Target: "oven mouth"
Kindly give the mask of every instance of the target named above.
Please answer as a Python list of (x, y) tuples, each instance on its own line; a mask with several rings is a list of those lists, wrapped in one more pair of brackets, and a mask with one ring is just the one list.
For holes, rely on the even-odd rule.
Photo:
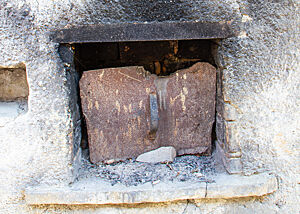
[(212, 46), (216, 44), (216, 40), (172, 40), (168, 41), (157, 41), (135, 42), (118, 42), (96, 43), (84, 43), (72, 44), (75, 52), (74, 58), (76, 66), (76, 70), (82, 75), (82, 72), (90, 70), (109, 68), (132, 66), (142, 66), (152, 74), (155, 74), (159, 76), (167, 76), (176, 71), (182, 69), (187, 68), (198, 62), (207, 62), (216, 67), (212, 53)]
[[(72, 48), (74, 52), (74, 59), (76, 71), (78, 74), (78, 78), (81, 79), (83, 74), (89, 70), (94, 71), (98, 69), (121, 68), (132, 66), (141, 66), (152, 75), (158, 76), (158, 81), (162, 77), (170, 77), (175, 72), (179, 70), (187, 69), (198, 63), (208, 63), (216, 67), (213, 52), (217, 45), (217, 40), (172, 40), (170, 41), (123, 42), (107, 43), (86, 43), (72, 44)], [(88, 160), (90, 158), (89, 143), (86, 119), (83, 113), (82, 108), (81, 98), (79, 93), (80, 89), (78, 87), (78, 100), (80, 108), (80, 114), (82, 119), (81, 124), (81, 132), (82, 138), (81, 143), (81, 147)], [(215, 136), (215, 125), (213, 124), (210, 136), (211, 140), (209, 149), (202, 151), (204, 148), (198, 149), (201, 155), (209, 155), (213, 152)], [(185, 153), (182, 152), (176, 153), (180, 155), (190, 154), (187, 149)], [(191, 154), (197, 154), (192, 152)]]
[[(70, 104), (75, 111), (73, 122), (79, 121), (73, 126), (76, 126), (73, 151), (74, 161), (83, 154), (83, 166), (79, 167), (84, 171), (91, 168), (102, 167), (104, 175), (113, 173), (109, 169), (109, 167), (130, 164), (140, 164), (135, 161), (135, 157), (127, 159), (122, 162), (116, 162), (116, 160), (110, 160), (105, 162), (94, 164), (90, 163), (90, 156), (86, 119), (83, 115), (82, 106), (82, 101), (80, 95), (79, 81), (84, 73), (87, 71), (112, 68), (119, 69), (130, 66), (141, 66), (151, 74), (160, 77), (168, 78), (178, 70), (186, 69), (198, 63), (207, 63), (215, 67), (216, 71), (217, 80), (215, 84), (216, 93), (213, 99), (215, 103), (214, 108), (214, 119), (216, 122), (216, 110), (218, 103), (217, 98), (220, 91), (220, 71), (218, 67), (218, 49), (221, 39), (233, 36), (234, 34), (230, 27), (230, 23), (209, 23), (187, 22), (179, 22), (177, 23), (153, 23), (123, 24), (91, 26), (86, 26), (59, 30), (52, 32), (51, 37), (53, 40), (60, 43), (59, 50), (61, 57), (67, 71), (71, 71), (69, 77), (71, 79), (70, 86), (73, 96), (70, 101)], [(195, 155), (191, 156), (187, 154), (180, 157), (176, 157), (173, 163), (161, 163), (164, 165), (169, 164), (175, 164), (179, 161), (183, 160), (188, 161), (189, 157), (198, 159), (207, 158), (212, 165), (206, 167), (214, 170), (216, 161), (215, 152), (219, 147), (215, 145), (216, 141), (220, 140), (216, 130), (219, 126), (214, 121), (210, 134), (211, 144), (210, 152), (203, 156)], [(104, 176), (107, 181), (112, 182), (111, 178)], [(162, 164), (154, 164), (154, 169)], [(134, 173), (134, 169), (130, 172)], [(142, 184), (138, 182), (135, 184)]]

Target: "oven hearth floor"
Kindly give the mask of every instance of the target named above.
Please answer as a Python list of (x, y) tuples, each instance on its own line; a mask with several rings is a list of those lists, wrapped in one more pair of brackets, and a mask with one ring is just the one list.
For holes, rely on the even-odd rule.
[(109, 165), (94, 165), (87, 161), (84, 161), (78, 177), (72, 184), (66, 185), (41, 185), (28, 187), (24, 192), (26, 203), (31, 205), (50, 204), (66, 204), (70, 205), (91, 204), (125, 204), (148, 203), (166, 202), (190, 199), (222, 199), (246, 197), (257, 197), (266, 195), (272, 193), (277, 190), (278, 186), (276, 175), (268, 172), (250, 176), (236, 175), (231, 175), (225, 172), (224, 168), (217, 163), (215, 153), (211, 156), (185, 156), (177, 157), (173, 163), (161, 163), (157, 164), (141, 163), (130, 160)]
[(113, 185), (118, 184), (122, 184), (126, 186), (135, 186), (147, 183), (156, 184), (160, 182), (187, 182), (185, 181), (194, 182), (214, 182), (213, 178), (216, 173), (216, 168), (220, 172), (220, 168), (211, 156), (201, 156), (185, 155), (187, 156), (176, 157), (172, 163), (145, 163), (137, 162), (133, 159), (117, 163), (94, 165), (87, 161), (84, 161), (78, 180), (83, 180), (91, 178), (95, 178), (100, 179)]

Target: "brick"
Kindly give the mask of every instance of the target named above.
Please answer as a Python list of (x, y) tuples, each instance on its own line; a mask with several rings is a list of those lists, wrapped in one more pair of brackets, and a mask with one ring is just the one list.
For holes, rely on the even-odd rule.
[(238, 128), (235, 122), (227, 122), (227, 121), (223, 124), (225, 124), (225, 139), (227, 150), (228, 152), (232, 152), (234, 153), (239, 152), (241, 151), (240, 146), (238, 131)]
[(19, 68), (8, 68), (10, 69), (3, 68), (5, 69), (0, 69), (0, 101), (12, 101), (22, 99), (24, 99), (28, 97), (29, 91), (27, 82), (26, 73), (25, 69)]
[(232, 105), (228, 103), (225, 103), (224, 105), (224, 109), (223, 116), (226, 121), (233, 121), (237, 120), (238, 117), (238, 113), (235, 107)]

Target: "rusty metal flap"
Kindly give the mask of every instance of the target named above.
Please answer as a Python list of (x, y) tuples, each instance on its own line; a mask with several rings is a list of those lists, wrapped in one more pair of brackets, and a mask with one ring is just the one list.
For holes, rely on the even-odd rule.
[(216, 71), (214, 67), (207, 63), (197, 63), (190, 68), (178, 71), (166, 77), (159, 77), (144, 70), (144, 68), (137, 66), (118, 68), (111, 68), (84, 72), (80, 82), (80, 91), (83, 113), (86, 119), (90, 152), (90, 159), (94, 163), (110, 159), (122, 159), (136, 157), (140, 154), (157, 148), (161, 146), (174, 146), (179, 154), (193, 154), (206, 152), (210, 152), (211, 142), (211, 133), (215, 110), (215, 97)]

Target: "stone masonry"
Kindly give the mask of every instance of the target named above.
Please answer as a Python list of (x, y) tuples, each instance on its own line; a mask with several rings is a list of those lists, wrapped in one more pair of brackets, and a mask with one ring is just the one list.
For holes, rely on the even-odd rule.
[[(53, 1), (43, 0), (1, 0), (0, 5), (0, 68), (7, 69), (21, 63), (25, 65), (29, 91), (27, 112), (16, 117), (5, 118), (5, 123), (0, 122), (0, 213), (300, 213), (299, 167), (300, 117), (300, 84), (299, 1), (293, 0), (264, 0), (186, 1), (176, 0), (138, 1), (116, 0), (109, 1), (101, 0), (57, 0)], [(59, 56), (60, 46), (49, 39), (49, 32), (65, 27), (104, 23), (121, 23), (171, 21), (192, 21), (230, 22), (239, 34), (233, 37), (215, 42), (217, 46), (215, 53), (218, 70), (217, 124), (224, 131), (217, 133), (218, 146), (231, 154), (222, 162), (237, 166), (236, 170), (247, 176), (269, 172), (277, 178), (278, 190), (270, 195), (260, 197), (177, 200), (179, 201), (131, 205), (45, 205), (31, 206), (26, 204), (24, 190), (31, 186), (44, 185), (49, 189), (67, 186), (75, 181), (81, 158), (80, 142), (80, 117), (78, 113), (77, 97), (75, 83), (79, 81), (75, 73), (72, 55)], [(240, 158), (238, 163), (233, 163), (236, 158)], [(68, 50), (72, 52), (71, 45)]]

